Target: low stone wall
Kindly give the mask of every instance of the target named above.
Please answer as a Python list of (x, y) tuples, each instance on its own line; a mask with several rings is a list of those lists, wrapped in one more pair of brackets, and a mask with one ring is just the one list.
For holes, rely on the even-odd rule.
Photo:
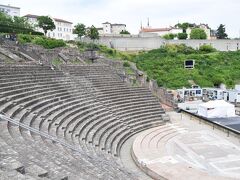
[[(105, 45), (111, 48), (114, 48), (121, 51), (132, 51), (149, 50), (153, 49), (160, 48), (160, 46), (164, 45), (164, 40), (159, 37), (147, 37), (135, 36), (131, 36), (127, 35), (129, 36), (101, 36), (99, 40), (94, 42)], [(87, 38), (86, 38), (82, 40), (85, 42), (92, 42)]]
[(184, 44), (188, 46), (193, 47), (195, 49), (199, 49), (200, 46), (205, 45), (210, 45), (220, 51), (235, 51), (240, 50), (240, 40), (231, 40), (227, 39), (225, 40), (170, 40), (166, 41), (166, 44)]
[[(193, 49), (198, 49), (201, 45), (205, 45), (207, 44), (212, 46), (218, 50), (221, 51), (233, 51), (240, 50), (240, 40), (232, 40), (228, 39), (224, 40), (165, 40), (157, 36), (153, 37), (144, 37), (140, 35), (130, 35), (126, 36), (101, 36), (97, 43), (105, 45), (109, 47), (114, 48), (121, 51), (134, 51), (147, 50), (156, 49), (163, 45), (168, 44), (184, 44), (188, 46), (195, 48)], [(82, 40), (85, 42), (90, 42), (90, 40), (86, 38)]]

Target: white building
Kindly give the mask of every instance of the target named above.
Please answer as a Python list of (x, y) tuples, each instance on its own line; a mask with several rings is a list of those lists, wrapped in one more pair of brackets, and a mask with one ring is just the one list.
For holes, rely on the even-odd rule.
[(0, 3), (0, 12), (2, 12), (12, 17), (16, 16), (20, 16), (20, 8), (19, 7), (15, 7), (8, 5), (1, 5)]
[[(72, 24), (74, 23), (65, 20), (56, 18), (52, 18), (53, 21), (56, 27), (57, 28), (52, 31), (48, 31), (47, 36), (51, 38), (67, 40), (73, 40), (75, 36), (73, 34), (73, 29)], [(40, 16), (34, 15), (29, 14), (24, 16), (25, 17), (29, 20), (29, 22), (35, 26), (35, 30), (40, 32), (44, 32), (43, 31), (42, 29), (37, 27), (37, 18)]]
[(105, 34), (120, 34), (121, 32), (126, 30), (126, 25), (124, 24), (112, 24), (108, 22), (102, 23), (103, 27), (102, 28), (98, 28), (98, 31), (100, 35)]

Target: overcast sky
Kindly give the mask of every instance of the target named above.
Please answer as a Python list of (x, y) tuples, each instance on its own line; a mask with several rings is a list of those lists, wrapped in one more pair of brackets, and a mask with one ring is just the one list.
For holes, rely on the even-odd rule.
[(1, 0), (1, 4), (16, 6), (21, 8), (21, 15), (31, 14), (42, 15), (49, 15), (56, 18), (59, 18), (71, 21), (75, 24), (79, 22), (89, 26), (93, 24), (97, 27), (101, 27), (101, 23), (108, 21), (111, 23), (123, 23), (127, 25), (127, 30), (134, 34), (138, 33), (142, 21), (143, 26), (147, 26), (147, 18), (150, 18), (150, 26), (154, 28), (167, 27), (171, 25), (174, 25), (179, 22), (204, 23), (208, 24), (212, 29), (216, 29), (220, 23), (225, 24), (226, 30), (230, 37), (240, 37), (240, 22), (239, 18), (240, 14), (240, 0)]

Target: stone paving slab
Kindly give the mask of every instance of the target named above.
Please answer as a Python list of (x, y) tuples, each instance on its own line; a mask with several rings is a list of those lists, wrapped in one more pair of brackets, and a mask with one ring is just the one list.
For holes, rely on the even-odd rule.
[[(151, 136), (149, 134), (150, 130), (141, 133), (134, 141), (132, 150), (133, 156), (135, 161), (142, 170), (149, 174), (154, 178), (158, 179), (162, 178), (179, 180), (194, 179), (212, 179), (216, 180), (223, 179), (240, 179), (240, 143), (239, 138), (237, 141), (231, 137), (227, 137), (226, 134), (213, 130), (205, 125), (200, 124), (191, 120), (186, 117), (180, 117), (180, 113), (169, 113), (173, 124), (169, 125), (169, 132), (166, 131), (161, 133), (162, 128), (159, 128), (159, 143), (161, 144), (159, 148), (153, 148), (141, 145), (142, 142), (146, 143), (147, 141), (151, 142), (153, 138), (146, 139)], [(175, 136), (168, 133), (174, 130)], [(156, 127), (151, 131), (156, 134)]]

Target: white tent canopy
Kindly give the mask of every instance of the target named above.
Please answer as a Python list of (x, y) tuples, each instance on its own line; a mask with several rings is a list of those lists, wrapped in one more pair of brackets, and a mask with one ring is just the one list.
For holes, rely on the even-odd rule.
[(208, 118), (221, 118), (232, 117), (236, 116), (235, 113), (235, 106), (231, 104), (226, 102), (223, 100), (213, 100), (215, 101), (210, 101), (206, 103), (200, 104), (198, 108), (198, 115)]

